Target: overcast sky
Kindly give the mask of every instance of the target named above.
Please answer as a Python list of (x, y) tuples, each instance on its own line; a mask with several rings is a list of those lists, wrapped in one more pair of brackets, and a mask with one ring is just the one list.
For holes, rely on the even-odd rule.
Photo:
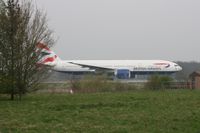
[(61, 59), (162, 59), (176, 61), (200, 61), (200, 0), (35, 0), (38, 6), (45, 11), (46, 11), (49, 19), (49, 25), (55, 32), (55, 36), (59, 38), (53, 49)]

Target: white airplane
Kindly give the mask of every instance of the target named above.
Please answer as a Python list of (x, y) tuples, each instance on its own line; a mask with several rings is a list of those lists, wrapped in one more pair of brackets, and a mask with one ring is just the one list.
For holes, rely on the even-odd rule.
[(38, 63), (45, 65), (51, 66), (53, 70), (60, 72), (71, 73), (75, 73), (94, 72), (103, 71), (108, 72), (112, 72), (116, 77), (120, 78), (124, 78), (126, 79), (131, 77), (131, 74), (139, 74), (137, 73), (144, 74), (161, 73), (165, 74), (167, 73), (171, 74), (182, 70), (182, 68), (177, 64), (176, 63), (164, 60), (62, 60), (52, 51), (45, 45), (41, 43), (39, 43), (37, 47), (41, 49), (41, 55), (42, 57), (40, 62)]

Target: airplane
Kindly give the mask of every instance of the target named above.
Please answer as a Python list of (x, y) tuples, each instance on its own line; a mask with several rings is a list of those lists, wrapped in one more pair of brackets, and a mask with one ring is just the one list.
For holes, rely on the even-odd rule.
[(175, 63), (170, 61), (162, 60), (62, 60), (51, 50), (44, 44), (42, 43), (38, 43), (37, 47), (42, 50), (41, 51), (41, 60), (37, 63), (44, 65), (51, 66), (53, 71), (68, 73), (86, 73), (90, 72), (94, 73), (99, 72), (106, 72), (114, 74), (117, 78), (122, 79), (128, 79), (133, 77), (138, 74), (172, 74), (174, 73), (182, 70), (182, 67)]

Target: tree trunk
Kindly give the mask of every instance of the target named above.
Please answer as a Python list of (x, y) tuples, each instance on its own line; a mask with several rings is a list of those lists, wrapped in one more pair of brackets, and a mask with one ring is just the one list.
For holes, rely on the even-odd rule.
[(11, 95), (11, 99), (13, 102), (14, 98), (14, 93), (12, 91)]

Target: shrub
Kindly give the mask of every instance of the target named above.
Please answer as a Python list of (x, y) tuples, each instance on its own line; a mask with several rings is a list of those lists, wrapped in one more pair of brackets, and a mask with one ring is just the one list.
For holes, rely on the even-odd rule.
[(109, 80), (109, 78), (104, 75), (87, 75), (89, 76), (85, 76), (83, 79), (79, 80), (72, 80), (71, 82), (71, 86), (72, 90), (76, 93), (87, 93), (104, 92), (108, 92), (123, 91), (134, 90), (136, 87), (134, 85), (126, 83), (116, 82), (118, 81)]
[(163, 89), (169, 89), (171, 88), (171, 84), (173, 80), (172, 78), (167, 76), (162, 76), (154, 75), (152, 76), (151, 76), (145, 86), (145, 88), (154, 90)]

